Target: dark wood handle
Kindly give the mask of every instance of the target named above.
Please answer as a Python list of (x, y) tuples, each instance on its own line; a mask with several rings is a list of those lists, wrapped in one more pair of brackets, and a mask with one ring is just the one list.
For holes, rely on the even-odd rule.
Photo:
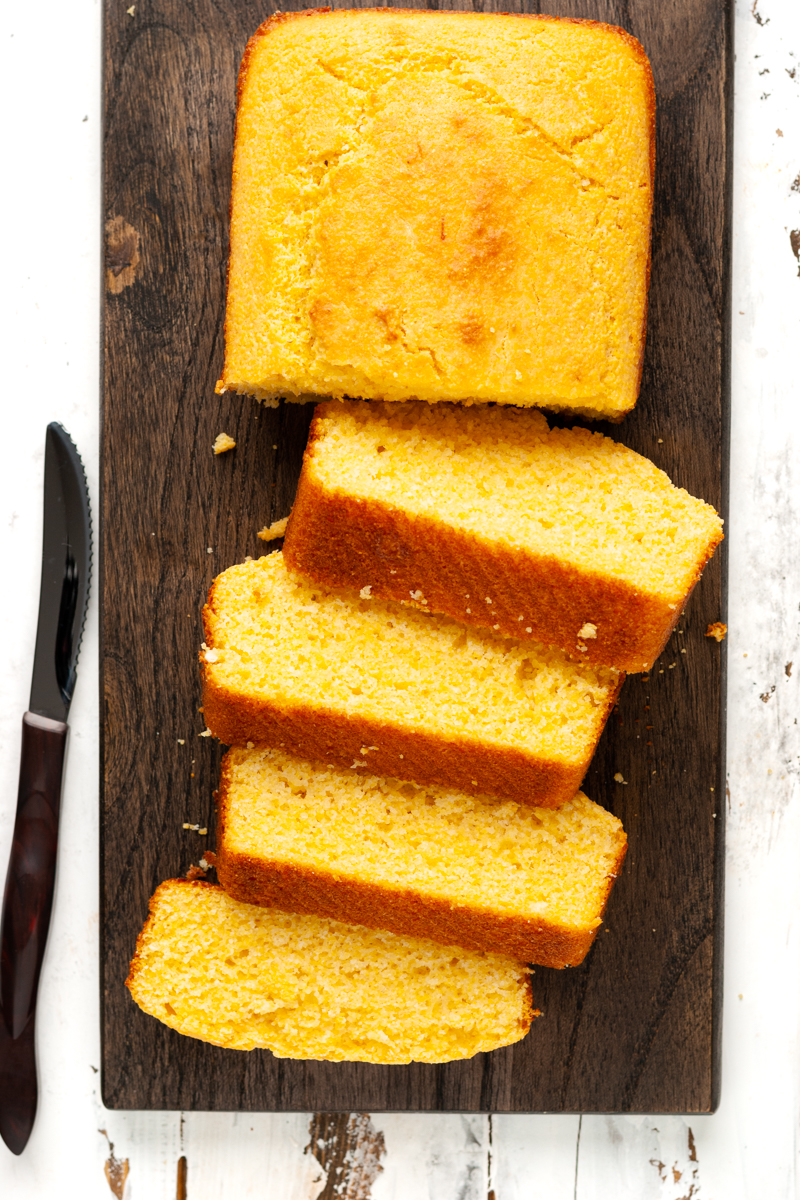
[(13, 1040), (20, 1037), (34, 1012), (39, 978), (50, 921), (54, 888), (62, 779), (68, 728), (67, 724), (28, 712), (22, 718), (22, 747), (17, 811), (3, 903), (0, 951), (0, 995), (7, 1032)]

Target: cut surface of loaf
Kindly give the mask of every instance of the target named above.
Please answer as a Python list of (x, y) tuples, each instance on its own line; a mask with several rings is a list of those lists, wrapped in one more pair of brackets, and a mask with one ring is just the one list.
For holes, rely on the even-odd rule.
[(240, 70), (233, 170), (225, 361), (219, 387), (267, 399), (312, 395), (536, 405), (619, 419), (637, 400), (644, 344), (653, 186), (654, 94), (650, 67), (640, 43), (620, 29), (594, 22), (511, 15), (381, 9), (275, 14), (249, 41)]
[(550, 429), (542, 413), (512, 409), (353, 402), (320, 404), (315, 415), (284, 548), (288, 567), (331, 588), (367, 589), (371, 595), (410, 602), (461, 620), (559, 646), (573, 656), (631, 671), (647, 670), (659, 655), (705, 565), (722, 537), (722, 521), (712, 507), (676, 487), (650, 460), (603, 435), (583, 429)]
[(561, 651), (531, 642), (521, 643), (489, 630), (467, 627), (443, 617), (392, 603), (343, 595), (289, 576), (280, 551), (228, 569), (214, 581), (203, 613), (206, 641), (201, 657), (204, 673), (203, 712), (210, 731), (229, 746), (252, 742), (286, 748), (304, 758), (394, 777), (442, 784), (537, 805), (558, 806), (575, 796), (623, 679), (614, 669), (572, 662)]
[(221, 886), (238, 900), (324, 916), (507, 955), (526, 962), (552, 967), (575, 966), (584, 959), (599, 927), (610, 889), (625, 857), (626, 838), (619, 820), (580, 793), (559, 809), (546, 809), (311, 764), (282, 750), (234, 748), (224, 758), (218, 808), (216, 865)]
[(182, 1034), (236, 1050), (267, 1048), (278, 1057), (392, 1064), (453, 1061), (514, 1043), (525, 1036), (533, 1017), (529, 973), (524, 965), (499, 955), (484, 954), (307, 915), (291, 914), (236, 902), (217, 885), (173, 879), (161, 885), (151, 899), (149, 917), (139, 937), (127, 984), (138, 1007)]

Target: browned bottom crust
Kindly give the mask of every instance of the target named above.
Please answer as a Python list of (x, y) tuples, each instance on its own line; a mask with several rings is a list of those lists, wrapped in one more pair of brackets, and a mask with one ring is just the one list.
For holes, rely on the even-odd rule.
[[(547, 557), (488, 543), (477, 536), (376, 501), (362, 501), (344, 493), (326, 490), (312, 475), (314, 424), (285, 541), (283, 554), (289, 569), (331, 588), (357, 591), (368, 585), (375, 597), (412, 603), (412, 595), (421, 593), (426, 601), (416, 606), (466, 623), (497, 629), (517, 639), (531, 638), (558, 647), (576, 659), (633, 672), (647, 670), (661, 653), (716, 543), (711, 546), (686, 594), (672, 607), (657, 596), (642, 594), (626, 583)], [(596, 638), (580, 638), (579, 632), (587, 621), (596, 626)]]
[[(226, 745), (246, 746), (248, 742), (284, 748), (303, 758), (425, 784), (433, 783), (462, 790), (469, 794), (485, 794), (543, 807), (557, 807), (571, 800), (579, 789), (597, 743), (588, 746), (582, 759), (573, 763), (551, 760), (522, 750), (493, 746), (466, 738), (447, 738), (385, 722), (308, 706), (284, 708), (267, 700), (239, 694), (217, 686), (204, 672), (203, 711), (208, 729)], [(598, 739), (621, 686), (622, 676), (598, 727)]]
[[(360, 881), (338, 879), (330, 873), (264, 858), (256, 858), (228, 851), (224, 837), (224, 800), (220, 802), (220, 816), (223, 828), (219, 836), (216, 865), (220, 882), (229, 895), (239, 901), (301, 913), (310, 914), (429, 939), (447, 945), (457, 945), (466, 949), (503, 954), (533, 964), (562, 969), (582, 963), (597, 933), (597, 929), (570, 930), (544, 918), (528, 918), (498, 914), (465, 905), (457, 905), (407, 889), (398, 889)], [(618, 874), (626, 853), (623, 847), (613, 874)], [(613, 881), (611, 877), (599, 916), (604, 910)]]

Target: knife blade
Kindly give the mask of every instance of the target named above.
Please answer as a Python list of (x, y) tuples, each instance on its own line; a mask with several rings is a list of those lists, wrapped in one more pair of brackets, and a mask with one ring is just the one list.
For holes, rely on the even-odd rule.
[(51, 914), (55, 879), (61, 792), (68, 731), (67, 719), (75, 685), (77, 663), (89, 594), (91, 563), (91, 518), (85, 474), (77, 449), (62, 426), (54, 422), (47, 426), (45, 445), (43, 552), (38, 623), (29, 709), (23, 716), (18, 800), (0, 926), (0, 1134), (11, 1151), (19, 1155), (27, 1144), (35, 1117), (38, 1096), (34, 1029), (38, 986)]

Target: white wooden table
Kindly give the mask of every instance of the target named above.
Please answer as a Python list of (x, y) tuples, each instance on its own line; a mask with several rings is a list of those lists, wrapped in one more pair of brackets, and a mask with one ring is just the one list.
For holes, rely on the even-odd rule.
[[(372, 1115), (351, 1117), (354, 1151), (331, 1176), (309, 1150), (309, 1116), (108, 1112), (99, 1100), (98, 915), (98, 606), (91, 607), (74, 703), (56, 903), (39, 1004), (40, 1109), (31, 1141), (19, 1160), (0, 1145), (0, 1196), (23, 1200), (79, 1195), (84, 1200), (122, 1196), (122, 1160), (128, 1160), (126, 1200), (166, 1200), (177, 1195), (178, 1162), (186, 1157), (188, 1200), (314, 1200), (318, 1196), (368, 1200), (789, 1200), (798, 1195), (798, 1019), (800, 1015), (800, 703), (800, 271), (790, 232), (800, 241), (800, 0), (736, 0), (732, 445), (731, 458), (726, 939), (722, 1103), (718, 1114), (687, 1120), (677, 1117)], [(100, 249), (100, 0), (46, 1), (41, 6), (7, 5), (0, 22), (0, 83), (3, 115), (2, 264), (3, 457), (0, 472), (0, 612), (5, 669), (0, 679), (0, 873), (5, 872), (16, 796), (21, 715), (27, 706), (38, 600), (44, 427), (51, 418), (65, 423), (83, 453), (93, 497), (98, 497)]]

